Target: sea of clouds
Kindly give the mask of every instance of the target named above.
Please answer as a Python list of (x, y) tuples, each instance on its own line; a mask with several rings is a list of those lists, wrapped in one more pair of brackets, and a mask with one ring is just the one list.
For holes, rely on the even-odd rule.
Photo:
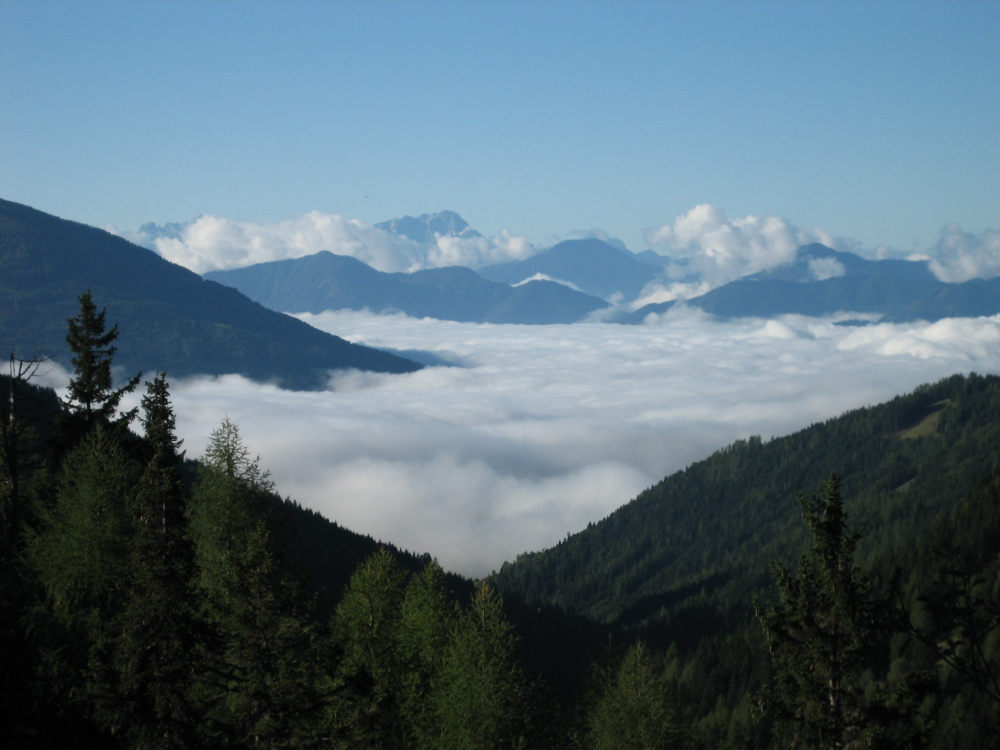
[[(238, 424), (247, 443), (273, 473), (279, 491), (345, 526), (416, 552), (430, 552), (445, 566), (471, 576), (484, 575), (521, 552), (543, 548), (600, 519), (655, 482), (739, 438), (785, 434), (853, 408), (874, 404), (956, 372), (1000, 370), (1000, 317), (851, 327), (806, 317), (719, 322), (681, 306), (638, 327), (595, 322), (558, 326), (481, 325), (344, 311), (299, 316), (311, 324), (355, 342), (398, 351), (420, 350), (450, 364), (400, 376), (353, 372), (335, 374), (324, 392), (290, 392), (234, 376), (189, 379), (172, 384), (179, 431), (191, 456), (199, 456), (211, 432), (226, 415)], [(504, 231), (499, 237), (439, 237), (427, 246), (338, 215), (312, 212), (298, 219), (264, 225), (205, 216), (186, 223), (147, 227), (128, 237), (197, 272), (329, 251), (353, 256), (382, 271), (407, 271), (444, 265), (478, 266), (526, 257), (536, 251), (527, 240)], [(644, 234), (651, 248), (671, 259), (663, 278), (651, 284), (631, 306), (700, 294), (719, 284), (793, 259), (797, 246), (814, 241), (874, 258), (894, 256), (890, 248), (865, 251), (856, 243), (773, 215), (729, 217), (718, 207), (703, 203)], [(951, 223), (922, 257), (943, 281), (1000, 275), (1000, 232), (970, 233)], [(817, 278), (842, 273), (833, 263), (813, 269)]]
[(292, 392), (233, 376), (184, 380), (171, 384), (179, 432), (191, 457), (199, 456), (210, 433), (227, 416), (238, 424), (248, 446), (272, 473), (279, 491), (347, 527), (416, 552), (429, 552), (447, 568), (481, 577), (524, 551), (541, 549), (603, 517), (657, 481), (741, 437), (782, 435), (857, 407), (874, 404), (956, 372), (1000, 370), (1000, 317), (896, 325), (838, 326), (831, 319), (789, 318), (715, 323), (696, 311), (681, 309), (641, 326), (589, 323), (566, 326), (480, 325), (353, 312), (301, 316), (305, 321), (359, 343), (398, 350), (423, 349), (453, 363), (402, 376), (349, 372), (334, 375), (326, 392)]

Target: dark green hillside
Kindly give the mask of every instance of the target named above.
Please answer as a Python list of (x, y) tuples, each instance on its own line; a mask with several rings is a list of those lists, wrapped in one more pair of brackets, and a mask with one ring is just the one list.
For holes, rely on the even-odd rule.
[(329, 370), (348, 367), (398, 373), (418, 369), (419, 365), (386, 353), (352, 344), (256, 304), (234, 290), (212, 282), (107, 232), (58, 218), (10, 201), (0, 201), (0, 342), (5, 357), (12, 351), (23, 357), (41, 353), (69, 366), (65, 344), (66, 320), (78, 310), (77, 296), (89, 288), (97, 305), (107, 308), (108, 319), (116, 321), (120, 330), (118, 364), (128, 372), (168, 370), (172, 376), (235, 373), (296, 388), (322, 388)]
[(632, 628), (653, 621), (670, 624), (663, 637), (690, 642), (747, 615), (751, 594), (770, 584), (769, 560), (794, 561), (804, 548), (806, 538), (795, 500), (798, 491), (814, 491), (833, 469), (841, 475), (846, 508), (854, 524), (866, 532), (858, 551), (863, 558), (889, 557), (918, 536), (936, 515), (958, 503), (995, 465), (1000, 437), (1000, 377), (955, 376), (878, 406), (860, 409), (785, 437), (764, 442), (757, 438), (737, 442), (657, 484), (606, 518), (546, 551), (522, 555), (495, 574), (497, 585), (532, 602), (556, 604), (606, 622)]

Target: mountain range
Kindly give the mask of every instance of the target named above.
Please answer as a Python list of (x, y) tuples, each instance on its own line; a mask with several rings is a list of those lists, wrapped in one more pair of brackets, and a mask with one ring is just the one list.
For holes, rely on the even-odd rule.
[(434, 268), (410, 273), (386, 273), (378, 271), (355, 258), (324, 252), (294, 259), (257, 264), (243, 268), (205, 273), (206, 278), (232, 287), (270, 309), (293, 313), (345, 309), (366, 309), (376, 312), (402, 312), (413, 317), (425, 317), (468, 322), (541, 324), (575, 322), (608, 305), (602, 300), (551, 281), (535, 280), (515, 286), (488, 280), (465, 267)]
[[(994, 315), (1000, 311), (1000, 278), (976, 279), (961, 283), (948, 283), (937, 280), (925, 261), (885, 260), (871, 261), (849, 252), (838, 252), (819, 243), (800, 247), (793, 261), (733, 281), (685, 302), (720, 318), (771, 317), (784, 314), (819, 316), (840, 313), (868, 314), (888, 323), (921, 320), (935, 321), (947, 317), (970, 317)], [(645, 306), (617, 319), (621, 322), (640, 323), (651, 314), (662, 314), (679, 303), (670, 301)]]
[(25, 357), (43, 355), (69, 367), (69, 352), (65, 340), (67, 319), (79, 313), (78, 296), (89, 289), (97, 306), (107, 308), (108, 326), (119, 326), (117, 363), (127, 372), (168, 370), (171, 376), (236, 373), (258, 380), (274, 381), (288, 388), (323, 388), (331, 370), (350, 368), (399, 373), (419, 369), (420, 365), (389, 353), (353, 344), (257, 304), (235, 290), (202, 278), (150, 251), (100, 229), (58, 218), (20, 204), (0, 199), (0, 341), (6, 347), (2, 353)]
[[(679, 304), (680, 300), (649, 304), (630, 311), (627, 307), (655, 282), (669, 287), (682, 263), (648, 250), (637, 254), (598, 238), (566, 240), (524, 259), (470, 269), (462, 267), (427, 269), (411, 273), (382, 273), (350, 258), (326, 252), (286, 261), (256, 264), (245, 268), (209, 272), (205, 277), (233, 287), (271, 309), (295, 313), (342, 309), (364, 309), (467, 322), (516, 323), (569, 323), (584, 320), (600, 309), (608, 322), (641, 323), (652, 314), (661, 314)], [(683, 303), (721, 318), (770, 317), (786, 314), (817, 316), (845, 313), (888, 322), (994, 315), (1000, 311), (1000, 277), (948, 284), (937, 279), (926, 261), (873, 260), (818, 244), (801, 246), (791, 261), (726, 283)], [(440, 236), (481, 237), (453, 210), (413, 217), (408, 216), (374, 225), (379, 229), (427, 246)], [(684, 282), (698, 282), (698, 274), (686, 269)]]
[(629, 252), (615, 247), (600, 239), (589, 238), (563, 241), (526, 259), (488, 266), (477, 271), (485, 278), (514, 285), (528, 278), (543, 277), (571, 284), (578, 289), (605, 299), (630, 300), (635, 298), (647, 284), (659, 276), (660, 269)]

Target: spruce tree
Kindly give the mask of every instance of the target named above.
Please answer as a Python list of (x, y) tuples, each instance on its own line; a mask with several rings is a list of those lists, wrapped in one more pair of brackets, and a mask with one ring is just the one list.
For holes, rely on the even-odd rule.
[(40, 526), (28, 534), (26, 545), (27, 559), (45, 594), (49, 618), (37, 626), (46, 633), (51, 689), (66, 702), (75, 703), (103, 728), (118, 734), (130, 722), (127, 701), (122, 693), (116, 667), (116, 651), (119, 644), (131, 575), (130, 545), (131, 539), (130, 500), (137, 478), (135, 468), (117, 442), (102, 425), (96, 428), (65, 458), (54, 504), (40, 508)]
[(489, 585), (483, 583), (476, 589), (471, 603), (458, 622), (453, 638), (446, 649), (435, 681), (433, 700), (436, 722), (437, 746), (443, 750), (491, 750), (526, 747), (529, 727), (529, 684), (517, 659), (517, 639), (503, 611), (501, 599)]
[(394, 748), (407, 744), (401, 704), (402, 665), (397, 640), (404, 594), (405, 574), (399, 570), (391, 553), (383, 547), (357, 567), (334, 614), (333, 630), (341, 655), (337, 670), (338, 694), (332, 705), (331, 724), (351, 745), (375, 748)]
[(80, 309), (76, 317), (67, 319), (68, 329), (66, 340), (71, 352), (74, 374), (70, 382), (67, 405), (82, 423), (80, 432), (86, 432), (98, 421), (128, 424), (137, 413), (135, 409), (119, 414), (115, 414), (123, 397), (134, 390), (140, 379), (139, 373), (120, 388), (114, 389), (111, 370), (113, 358), (117, 350), (114, 344), (118, 337), (118, 328), (117, 324), (106, 330), (106, 309), (98, 310), (92, 299), (91, 292), (88, 290), (78, 297)]
[(877, 595), (871, 581), (853, 560), (859, 534), (848, 527), (837, 475), (830, 475), (820, 496), (798, 499), (814, 542), (794, 573), (779, 563), (771, 564), (780, 596), (778, 603), (756, 608), (764, 630), (774, 672), (770, 688), (764, 697), (765, 712), (776, 722), (779, 731), (796, 746), (837, 750), (855, 741), (866, 740), (877, 734), (871, 725), (878, 710), (864, 697), (863, 678), (873, 647), (884, 643), (890, 629), (888, 597)]
[(132, 706), (131, 742), (138, 748), (187, 748), (195, 742), (197, 721), (188, 695), (194, 679), (198, 643), (193, 590), (194, 557), (189, 538), (185, 499), (178, 474), (181, 455), (165, 372), (149, 382), (142, 401), (144, 434), (151, 454), (138, 483), (132, 509), (132, 536), (130, 594), (123, 618), (123, 631), (116, 659), (122, 687)]
[(661, 666), (656, 665), (652, 653), (640, 642), (630, 648), (618, 669), (612, 676), (591, 712), (589, 724), (591, 747), (595, 750), (655, 750), (668, 747), (680, 749), (693, 746), (690, 727), (683, 715), (678, 702)]
[(428, 562), (422, 571), (411, 578), (404, 596), (396, 635), (399, 646), (399, 659), (402, 665), (402, 711), (410, 736), (410, 747), (434, 749), (435, 725), (432, 692), (438, 670), (455, 628), (458, 606), (448, 593), (443, 570), (434, 560)]

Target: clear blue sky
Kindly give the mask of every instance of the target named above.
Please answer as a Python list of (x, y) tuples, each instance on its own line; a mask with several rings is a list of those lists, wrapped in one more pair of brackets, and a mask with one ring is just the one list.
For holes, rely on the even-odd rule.
[(260, 222), (294, 217), (314, 209), (372, 222), (407, 214), (453, 208), (485, 234), (508, 228), (535, 241), (598, 226), (641, 250), (641, 232), (706, 201), (734, 215), (776, 213), (808, 227), (908, 251), (929, 245), (948, 221), (974, 232), (1000, 225), (1000, 2), (601, 2), (15, 2), (0, 0), (0, 196), (87, 223), (133, 229), (145, 221), (184, 221), (202, 213)]

